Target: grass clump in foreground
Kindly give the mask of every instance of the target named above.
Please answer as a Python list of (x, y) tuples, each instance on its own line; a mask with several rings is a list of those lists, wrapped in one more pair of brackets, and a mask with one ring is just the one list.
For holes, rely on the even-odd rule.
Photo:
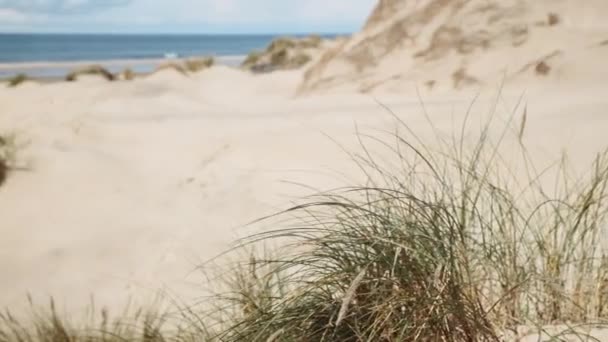
[[(571, 181), (564, 166), (557, 169), (555, 194), (550, 195), (541, 183), (551, 174), (536, 171), (525, 148), (521, 146), (524, 183), (499, 152), (501, 141), (490, 141), (490, 123), (484, 128), (478, 141), (468, 148), (463, 139), (446, 139), (438, 134), (439, 148), (431, 149), (401, 121), (408, 134), (394, 135), (395, 144), (379, 143), (392, 149), (395, 162), (387, 168), (364, 147), (364, 155), (353, 157), (368, 177), (367, 185), (333, 191), (285, 212), (295, 218), (292, 225), (256, 235), (244, 240), (244, 245), (277, 241), (276, 257), (254, 260), (248, 279), (238, 275), (232, 281), (234, 290), (225, 299), (235, 305), (223, 321), (233, 322), (219, 334), (221, 341), (498, 341), (522, 326), (543, 327), (547, 325), (605, 323), (608, 318), (608, 255), (605, 250), (608, 171), (608, 159), (605, 153), (599, 155), (585, 181)], [(526, 126), (522, 120), (520, 139)]]
[(180, 341), (184, 342), (207, 341), (203, 333), (196, 330), (188, 331), (184, 329), (168, 327), (168, 315), (159, 313), (162, 310), (145, 310), (141, 309), (134, 311), (128, 307), (122, 315), (112, 318), (107, 309), (96, 310), (93, 303), (84, 315), (78, 319), (78, 323), (71, 322), (65, 315), (59, 313), (52, 298), (48, 310), (40, 310), (33, 303), (31, 297), (29, 299), (31, 310), (29, 323), (24, 323), (10, 312), (0, 312), (0, 341), (37, 342), (100, 342), (131, 341), (154, 342)]
[[(522, 326), (543, 327), (548, 325), (605, 323), (608, 318), (608, 255), (605, 251), (608, 173), (608, 157), (605, 153), (598, 156), (586, 177), (578, 181), (570, 180), (565, 166), (557, 167), (553, 194), (549, 193), (543, 183), (550, 171), (537, 172), (522, 144), (522, 170), (514, 170), (512, 163), (499, 153), (502, 142), (512, 125), (498, 132), (498, 141), (490, 140), (491, 122), (483, 128), (479, 139), (471, 145), (464, 141), (465, 118), (460, 137), (449, 139), (437, 133), (438, 148), (431, 148), (402, 121), (399, 126), (408, 133), (394, 134), (392, 144), (370, 136), (370, 141), (389, 148), (394, 157), (388, 166), (363, 144), (363, 155), (352, 155), (355, 162), (367, 176), (366, 185), (336, 190), (320, 195), (277, 216), (283, 219), (277, 229), (258, 234), (241, 241), (242, 249), (264, 243), (281, 246), (263, 258), (252, 257), (244, 266), (235, 268), (225, 279), (230, 288), (211, 298), (213, 309), (201, 313), (183, 307), (177, 318), (186, 329), (169, 330), (160, 340), (235, 341), (509, 341), (505, 334)], [(35, 319), (34, 327), (15, 326), (10, 318), (0, 322), (0, 338), (26, 330), (44, 337), (66, 330), (54, 323), (55, 314)], [(88, 341), (157, 341), (141, 333), (145, 328), (139, 327), (138, 336), (117, 331)], [(526, 123), (522, 119), (521, 127), (512, 129), (522, 142)], [(36, 339), (7, 339), (18, 341), (32, 341)], [(518, 171), (527, 176), (522, 182)], [(43, 326), (35, 322), (52, 322)]]

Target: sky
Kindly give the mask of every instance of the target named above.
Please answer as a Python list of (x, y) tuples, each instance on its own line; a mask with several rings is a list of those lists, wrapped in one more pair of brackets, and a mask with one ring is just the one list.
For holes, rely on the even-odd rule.
[(352, 32), (359, 29), (372, 9), (377, 0), (0, 0), (0, 33), (14, 32), (103, 33), (233, 33), (335, 33)]

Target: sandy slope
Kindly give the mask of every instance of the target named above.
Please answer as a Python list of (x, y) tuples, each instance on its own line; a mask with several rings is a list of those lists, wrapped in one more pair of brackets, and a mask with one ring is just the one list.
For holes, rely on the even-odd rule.
[(417, 85), (423, 88), (448, 89), (500, 84), (504, 81), (526, 84), (530, 82), (543, 83), (570, 82), (581, 80), (603, 83), (608, 75), (608, 67), (605, 62), (608, 57), (608, 26), (604, 23), (608, 12), (608, 2), (601, 0), (580, 1), (574, 0), (431, 0), (410, 1), (406, 0), (383, 0), (372, 14), (363, 30), (341, 45), (327, 51), (307, 73), (299, 91), (304, 93), (352, 90), (367, 92), (392, 90), (397, 92), (405, 86)]
[[(102, 80), (36, 85), (0, 90), (0, 131), (17, 133), (21, 141), (28, 143), (21, 152), (21, 164), (30, 170), (15, 172), (0, 190), (0, 216), (2, 220), (0, 247), (0, 268), (4, 276), (0, 286), (0, 306), (22, 304), (28, 291), (41, 298), (50, 293), (74, 305), (86, 303), (93, 292), (100, 302), (116, 306), (131, 294), (150, 295), (163, 285), (183, 296), (200, 294), (198, 273), (190, 273), (199, 262), (223, 250), (238, 233), (237, 227), (288, 204), (292, 198), (310, 191), (282, 180), (300, 182), (323, 189), (344, 184), (360, 175), (339, 146), (325, 135), (329, 135), (350, 149), (356, 149), (355, 122), (361, 130), (394, 129), (394, 121), (368, 95), (321, 95), (294, 99), (293, 94), (301, 75), (297, 71), (254, 76), (226, 68), (218, 67), (189, 78), (167, 71), (133, 82), (108, 83)], [(530, 114), (527, 137), (546, 161), (558, 158), (562, 148), (570, 149), (575, 166), (591, 159), (608, 141), (605, 135), (608, 124), (605, 112), (608, 102), (601, 87), (561, 87), (506, 90), (499, 109), (504, 118), (508, 108), (513, 108), (525, 89)], [(447, 133), (463, 115), (475, 94), (468, 92), (428, 96), (423, 99), (434, 122)], [(414, 91), (400, 95), (378, 95), (378, 99), (390, 106), (424, 137), (431, 134)], [(492, 107), (495, 91), (489, 88), (474, 108), (482, 116)]]

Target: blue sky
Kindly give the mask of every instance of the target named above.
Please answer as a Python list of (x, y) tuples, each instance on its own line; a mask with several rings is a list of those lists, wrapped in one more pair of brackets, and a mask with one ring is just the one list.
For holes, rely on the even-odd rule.
[(100, 32), (109, 33), (266, 33), (351, 32), (359, 29), (377, 0), (0, 0), (0, 32), (57, 32), (80, 33)]

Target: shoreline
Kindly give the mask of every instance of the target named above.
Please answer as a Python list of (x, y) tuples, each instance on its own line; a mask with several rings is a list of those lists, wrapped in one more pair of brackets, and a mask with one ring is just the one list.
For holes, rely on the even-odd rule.
[(40, 69), (60, 67), (73, 67), (86, 66), (94, 64), (113, 66), (128, 64), (154, 64), (173, 61), (183, 61), (194, 58), (207, 57), (213, 57), (218, 61), (235, 62), (239, 62), (244, 59), (247, 55), (228, 55), (224, 56), (195, 56), (179, 58), (165, 58), (143, 59), (123, 59), (101, 60), (90, 60), (68, 61), (43, 61), (21, 62), (0, 62), (0, 71), (7, 71), (25, 69)]
[[(30, 77), (37, 79), (53, 79), (62, 77), (71, 70), (92, 65), (99, 65), (116, 72), (126, 68), (130, 68), (139, 73), (148, 73), (154, 70), (155, 67), (163, 63), (176, 62), (182, 62), (194, 58), (199, 58), (203, 56), (191, 56), (193, 57), (173, 58), (137, 59), (92, 60), (72, 61), (51, 61), (29, 62), (6, 62), (0, 63), (0, 80), (4, 80), (9, 79), (19, 74), (25, 74)], [(243, 55), (229, 55), (227, 56), (213, 56), (217, 64), (231, 66), (238, 66), (247, 57)]]

